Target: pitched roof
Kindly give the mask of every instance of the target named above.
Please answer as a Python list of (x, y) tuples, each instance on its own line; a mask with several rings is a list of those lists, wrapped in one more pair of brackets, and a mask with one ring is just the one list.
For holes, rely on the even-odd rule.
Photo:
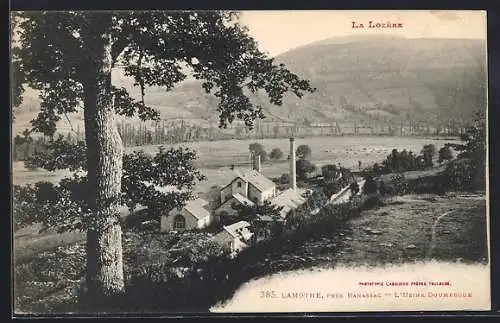
[(296, 208), (305, 203), (307, 199), (303, 195), (306, 190), (297, 188), (296, 190), (290, 189), (285, 190), (270, 201), (273, 206), (283, 207), (279, 215), (284, 219), (288, 213), (292, 210)]
[(196, 218), (199, 220), (207, 217), (210, 216), (210, 212), (205, 207), (209, 204), (206, 200), (199, 198), (187, 202), (183, 209), (185, 209)]
[(258, 190), (263, 191), (270, 189), (274, 187), (275, 187), (275, 183), (267, 178), (262, 174), (259, 172), (255, 170), (251, 170), (251, 171), (246, 172), (242, 178), (257, 188)]
[(237, 238), (247, 240), (251, 238), (253, 234), (248, 228), (251, 224), (246, 221), (240, 221), (224, 227), (225, 230), (234, 237)]
[(276, 219), (269, 215), (263, 215), (257, 214), (257, 219), (262, 222), (269, 222), (282, 221), (282, 219), (280, 219), (276, 218)]
[(254, 204), (254, 202), (250, 200), (241, 194), (239, 193), (234, 193), (236, 194), (232, 194), (232, 197), (236, 199), (236, 200), (242, 204), (248, 204), (249, 206), (253, 206)]
[(156, 190), (161, 192), (164, 193), (169, 193), (173, 192), (178, 193), (188, 192), (188, 190), (186, 189), (178, 189), (176, 186), (172, 185), (160, 186), (153, 183), (149, 181), (142, 181), (142, 183), (149, 187), (153, 186)]

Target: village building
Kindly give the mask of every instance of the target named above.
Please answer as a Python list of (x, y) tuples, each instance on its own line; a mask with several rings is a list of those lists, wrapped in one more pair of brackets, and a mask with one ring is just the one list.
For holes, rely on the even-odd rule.
[(160, 232), (177, 231), (181, 231), (204, 228), (208, 226), (213, 222), (213, 218), (209, 208), (209, 204), (206, 200), (199, 198), (194, 200), (188, 201), (183, 208), (175, 208), (161, 217), (161, 227)]
[(221, 189), (221, 205), (225, 203), (236, 195), (239, 194), (254, 203), (261, 205), (267, 200), (276, 196), (276, 184), (267, 178), (257, 170), (251, 170), (243, 174), (237, 174), (231, 182)]
[(267, 200), (271, 205), (282, 208), (278, 218), (267, 214), (257, 214), (251, 224), (245, 221), (240, 221), (227, 226), (223, 226), (223, 230), (214, 237), (215, 240), (230, 248), (233, 256), (251, 244), (272, 238), (276, 232), (274, 230), (285, 224), (288, 214), (307, 201), (310, 190), (297, 188), (296, 181), (296, 171), (295, 142), (294, 138), (290, 138), (290, 154), (289, 163), (291, 184), (289, 189), (278, 191), (275, 184), (260, 173), (260, 158), (258, 157), (252, 160), (252, 169), (245, 173), (237, 171), (233, 180), (220, 190), (221, 206), (214, 211), (215, 218), (221, 220), (225, 223), (230, 223), (231, 217), (237, 218), (239, 206), (248, 205), (246, 206), (263, 205)]
[(221, 205), (214, 212), (217, 219), (226, 218), (230, 218), (236, 216), (238, 212), (237, 207), (246, 205), (249, 206), (253, 206), (254, 204), (261, 205), (267, 200), (274, 198), (277, 194), (276, 184), (272, 181), (264, 176), (260, 171), (260, 156), (257, 156), (256, 161), (253, 166), (254, 168), (246, 172), (235, 171), (235, 176), (233, 180), (221, 189), (220, 194), (220, 201)]
[(221, 244), (221, 245), (229, 248), (232, 257), (236, 256), (239, 252), (245, 249), (250, 246), (252, 240), (253, 234), (250, 230), (250, 224), (246, 221), (240, 221), (233, 224), (227, 226), (223, 226), (223, 230), (218, 233), (214, 236), (214, 240)]
[(280, 213), (281, 219), (285, 220), (288, 214), (293, 210), (304, 204), (307, 200), (306, 193), (307, 195), (307, 190), (298, 188), (294, 189), (290, 188), (282, 192), (274, 198), (270, 200), (271, 205), (278, 207), (282, 207)]
[(214, 214), (217, 221), (225, 220), (233, 218), (238, 215), (238, 207), (246, 205), (247, 206), (253, 206), (256, 204), (239, 193), (236, 193), (229, 197), (229, 199), (223, 203), (220, 207), (215, 210)]

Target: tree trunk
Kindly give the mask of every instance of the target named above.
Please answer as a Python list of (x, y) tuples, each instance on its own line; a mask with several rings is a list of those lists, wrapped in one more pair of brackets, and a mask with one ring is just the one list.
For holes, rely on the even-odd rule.
[(88, 164), (89, 203), (93, 213), (91, 225), (87, 232), (87, 289), (89, 300), (93, 306), (106, 307), (110, 304), (106, 302), (124, 293), (124, 281), (122, 251), (122, 233), (119, 221), (119, 205), (121, 193), (122, 159), (123, 150), (122, 141), (117, 128), (116, 118), (111, 95), (111, 38), (109, 31), (111, 24), (111, 16), (103, 14), (91, 19), (89, 26), (82, 35), (88, 50), (91, 55), (89, 65), (84, 78), (84, 110), (85, 130)]

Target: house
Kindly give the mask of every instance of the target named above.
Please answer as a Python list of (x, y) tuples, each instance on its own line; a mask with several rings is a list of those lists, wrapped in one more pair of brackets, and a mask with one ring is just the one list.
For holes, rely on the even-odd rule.
[(286, 219), (287, 216), (292, 210), (297, 208), (303, 204), (308, 200), (306, 196), (307, 190), (298, 188), (295, 189), (291, 188), (284, 191), (272, 199), (270, 201), (271, 205), (278, 207), (283, 207), (280, 213), (281, 219)]
[(232, 257), (236, 256), (240, 251), (246, 248), (250, 245), (253, 234), (250, 230), (250, 223), (244, 221), (240, 221), (233, 224), (227, 226), (223, 226), (223, 230), (218, 233), (214, 236), (214, 240), (224, 246), (226, 246), (230, 249)]
[(198, 198), (190, 201), (189, 200), (183, 208), (173, 208), (167, 215), (163, 215), (161, 219), (161, 227), (160, 232), (173, 231), (181, 231), (204, 228), (212, 224), (213, 218), (209, 209), (209, 204), (205, 199)]
[(234, 195), (239, 194), (254, 203), (260, 204), (276, 195), (276, 185), (257, 170), (253, 169), (245, 173), (237, 172), (235, 177), (231, 182), (221, 189), (221, 205), (228, 201), (230, 199), (234, 197)]
[(255, 205), (255, 203), (248, 199), (240, 193), (235, 193), (226, 200), (220, 207), (215, 210), (214, 214), (217, 221), (226, 220), (236, 217), (238, 214), (238, 207), (246, 205), (251, 206)]

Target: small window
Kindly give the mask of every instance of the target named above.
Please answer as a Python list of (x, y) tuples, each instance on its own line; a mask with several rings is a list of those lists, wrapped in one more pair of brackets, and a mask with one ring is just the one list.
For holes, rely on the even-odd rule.
[(177, 214), (174, 219), (174, 224), (173, 222), (174, 230), (181, 230), (185, 229), (186, 225), (186, 223), (185, 219), (181, 214)]
[(242, 183), (241, 182), (237, 182), (237, 187), (240, 188), (242, 187)]

